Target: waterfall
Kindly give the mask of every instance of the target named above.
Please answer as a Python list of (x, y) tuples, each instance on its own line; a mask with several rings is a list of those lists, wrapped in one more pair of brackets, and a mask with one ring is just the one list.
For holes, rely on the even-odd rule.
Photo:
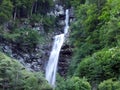
[(45, 76), (51, 86), (55, 87), (56, 76), (57, 68), (58, 60), (60, 51), (62, 46), (65, 39), (65, 35), (68, 33), (69, 23), (68, 25), (69, 21), (69, 12), (67, 8), (66, 12), (65, 23), (64, 33), (59, 35), (56, 35), (54, 39), (54, 43), (53, 46), (49, 59), (46, 69), (46, 74), (45, 72), (46, 75)]

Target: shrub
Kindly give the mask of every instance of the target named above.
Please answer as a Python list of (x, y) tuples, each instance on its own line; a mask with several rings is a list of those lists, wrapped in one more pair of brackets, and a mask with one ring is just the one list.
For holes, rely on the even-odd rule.
[[(71, 77), (73, 78), (69, 78), (63, 82), (58, 85), (56, 90), (91, 90), (91, 86), (90, 85), (87, 81), (86, 79), (81, 79), (78, 77)], [(62, 85), (62, 86), (61, 87), (61, 85)]]
[(114, 81), (111, 79), (107, 80), (106, 80), (100, 83), (98, 88), (100, 89), (98, 90), (120, 90), (120, 81)]
[(8, 16), (2, 12), (0, 12), (0, 24), (2, 24), (9, 20)]
[(44, 32), (48, 33), (49, 32), (52, 30), (53, 31), (54, 30), (55, 22), (55, 17), (53, 16), (49, 16), (45, 15), (47, 16), (43, 15), (45, 16), (38, 14), (33, 14), (31, 18), (30, 17), (30, 22), (32, 25), (36, 25), (34, 24), (37, 23), (42, 26), (39, 26), (44, 28)]
[(72, 77), (72, 78), (67, 80), (66, 83), (66, 90), (91, 90), (91, 86), (90, 85), (85, 79), (81, 79), (78, 77)]
[(4, 24), (6, 22), (11, 19), (12, 16), (13, 6), (10, 0), (3, 0), (1, 1), (0, 2), (0, 24)]
[(66, 90), (66, 83), (64, 78), (59, 75), (57, 75), (56, 86), (55, 90)]
[(47, 81), (43, 78), (43, 76), (39, 71), (38, 73), (34, 72), (27, 71), (17, 60), (14, 60), (10, 58), (4, 54), (0, 52), (0, 90), (52, 90), (52, 88), (48, 85)]
[(45, 16), (43, 20), (44, 29), (46, 33), (53, 31), (55, 26), (55, 17), (53, 16)]
[(30, 19), (30, 23), (34, 23), (32, 24), (42, 22), (43, 18), (40, 14), (33, 14)]
[(29, 51), (33, 51), (31, 50), (34, 49), (39, 43), (43, 44), (44, 42), (44, 38), (41, 34), (40, 35), (38, 31), (27, 28), (21, 28), (23, 29), (18, 29), (12, 30), (8, 32), (3, 32), (0, 34), (6, 41), (11, 43), (11, 42), (15, 44), (15, 46), (19, 46), (17, 47), (22, 48), (20, 49), (24, 51), (29, 49)]
[(115, 47), (117, 48), (113, 48), (106, 50), (102, 50), (93, 54), (91, 57), (88, 57), (82, 60), (78, 67), (77, 72), (76, 70), (76, 75), (78, 75), (80, 77), (84, 77), (88, 78), (89, 81), (98, 81), (98, 82), (102, 81), (106, 79), (112, 78), (116, 77), (114, 78), (118, 78), (120, 73), (120, 48), (119, 48)]
[(70, 70), (69, 70), (73, 75), (74, 71), (74, 70), (79, 62), (80, 62), (82, 58), (87, 57), (85, 56), (90, 55), (96, 51), (100, 49), (100, 44), (98, 36), (99, 36), (98, 31), (96, 26), (99, 26), (97, 25), (98, 23), (98, 16), (97, 11), (98, 13), (97, 6), (94, 4), (83, 4), (79, 6), (78, 5), (75, 12), (77, 20), (76, 18), (76, 20), (71, 27), (72, 31), (70, 40), (72, 44), (75, 48), (74, 49), (74, 54), (72, 62), (71, 60)]
[[(116, 47), (118, 44), (120, 40), (120, 34), (119, 30), (120, 26), (120, 20), (119, 16), (120, 10), (120, 1), (116, 0), (87, 0), (85, 4), (81, 2), (84, 2), (84, 0), (72, 0), (73, 4), (75, 4), (75, 11), (76, 19), (74, 23), (72, 24), (71, 29), (72, 30), (71, 35), (71, 40), (70, 40), (72, 44), (75, 48), (74, 49), (73, 61), (72, 59), (69, 72), (73, 74), (75, 69), (77, 65), (77, 63), (80, 63), (81, 59), (87, 56), (88, 55), (90, 55), (99, 50), (107, 47), (108, 48)], [(80, 6), (79, 3), (82, 3)]]

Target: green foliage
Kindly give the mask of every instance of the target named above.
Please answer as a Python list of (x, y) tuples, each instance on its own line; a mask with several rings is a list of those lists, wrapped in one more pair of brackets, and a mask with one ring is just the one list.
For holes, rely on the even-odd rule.
[(56, 86), (55, 90), (66, 90), (66, 80), (62, 77), (59, 75), (57, 75), (56, 79), (57, 77), (56, 82)]
[(91, 81), (95, 81), (99, 82), (107, 79), (113, 78), (115, 78), (113, 77), (118, 78), (120, 74), (120, 48), (115, 47), (117, 48), (113, 48), (106, 50), (102, 50), (93, 54), (91, 57), (88, 57), (82, 60), (78, 67), (77, 72), (76, 70), (76, 75), (80, 77), (86, 77), (89, 81), (93, 82)]
[(101, 23), (100, 32), (99, 30), (100, 34), (100, 35), (99, 39), (100, 37), (101, 46), (112, 47), (117, 45), (117, 43), (120, 39), (119, 37), (120, 37), (119, 33), (120, 34), (119, 30), (120, 26), (119, 23), (120, 19), (119, 17), (120, 9), (119, 4), (120, 6), (120, 1), (116, 0), (110, 1), (112, 0), (108, 0), (108, 1), (104, 7), (103, 7), (101, 15), (99, 16), (99, 20), (101, 21), (100, 25)]
[(12, 15), (13, 6), (11, 2), (9, 1), (11, 0), (2, 0), (0, 4), (0, 24), (3, 24), (9, 20), (10, 20), (10, 19)]
[(35, 72), (30, 72), (25, 69), (17, 60), (14, 60), (8, 57), (2, 53), (0, 51), (0, 85), (1, 85), (0, 89), (3, 90), (52, 90), (52, 88), (48, 85), (46, 80), (43, 78), (42, 74), (38, 72), (39, 73)]
[(72, 3), (70, 4), (76, 8), (80, 5), (83, 4), (96, 4), (96, 5), (100, 10), (104, 4), (106, 1), (107, 0), (71, 0), (70, 2)]
[(18, 43), (28, 44), (29, 45), (38, 44), (40, 40), (40, 34), (38, 33), (39, 32), (28, 28), (24, 28), (22, 29), (16, 29), (12, 31), (8, 32), (4, 32), (3, 35), (3, 37), (9, 41), (15, 42)]
[(85, 78), (81, 79), (78, 77), (73, 77), (71, 78), (67, 78), (69, 79), (62, 81), (64, 80), (60, 79), (60, 82), (57, 86), (56, 90), (91, 90), (91, 86), (90, 85)]
[(86, 0), (70, 0), (71, 5), (75, 7), (75, 8), (81, 4), (85, 4)]
[(34, 48), (39, 44), (44, 44), (45, 42), (45, 37), (38, 32), (38, 31), (30, 29), (31, 28), (24, 28), (20, 29), (14, 29), (10, 31), (5, 32), (7, 31), (1, 31), (0, 36), (6, 41), (10, 43), (12, 43), (16, 46), (21, 50), (24, 52), (29, 52), (29, 53), (34, 51)]
[(106, 80), (100, 83), (99, 86), (99, 90), (120, 90), (120, 81), (115, 81), (111, 79), (107, 80)]
[(57, 0), (56, 2), (61, 5), (65, 7), (63, 8), (70, 8), (71, 6), (71, 0)]
[(51, 10), (51, 8), (53, 5), (53, 0), (37, 0), (37, 9), (35, 13), (39, 13), (43, 15), (44, 15)]
[[(72, 62), (71, 63), (70, 69), (70, 73), (74, 72), (74, 70), (77, 66), (76, 64), (81, 61), (81, 58), (85, 58), (84, 57), (91, 54), (97, 50), (99, 46), (98, 30), (96, 30), (97, 27), (96, 26), (98, 23), (98, 18), (97, 20), (98, 14), (95, 12), (97, 12), (97, 8), (95, 4), (87, 5), (89, 4), (85, 4), (78, 6), (76, 10), (76, 15), (77, 19), (73, 25), (71, 27), (72, 31), (71, 36), (71, 42), (74, 46), (75, 47), (74, 52), (75, 52), (73, 58)], [(74, 66), (73, 64), (74, 62)]]
[(0, 3), (0, 14), (1, 18), (0, 20), (0, 24), (2, 24), (7, 21), (13, 18), (15, 21), (17, 17), (19, 19), (22, 18), (27, 18), (31, 16), (33, 14), (38, 14), (45, 15), (50, 11), (53, 6), (53, 1), (51, 0), (1, 0)]
[(42, 23), (43, 19), (43, 17), (39, 14), (33, 14), (30, 19), (30, 23)]
[(41, 26), (42, 27), (44, 28), (44, 32), (48, 33), (49, 32), (53, 31), (53, 30), (55, 26), (55, 17), (53, 16), (43, 16), (39, 14), (33, 14), (31, 18), (30, 19), (30, 23), (32, 24), (39, 23)]
[[(74, 69), (76, 69), (78, 65), (79, 64), (76, 64), (80, 62), (82, 58), (86, 57), (94, 53), (95, 52), (104, 48), (110, 48), (118, 46), (118, 45), (120, 41), (120, 34), (119, 30), (120, 26), (120, 20), (119, 16), (120, 10), (120, 1), (116, 0), (87, 0), (90, 1), (85, 3), (85, 4), (78, 5), (78, 6), (74, 8), (76, 9), (75, 13), (76, 17), (76, 21), (72, 24), (71, 29), (72, 29), (71, 38), (71, 42), (74, 47), (75, 47), (74, 50), (73, 60), (71, 62), (69, 73), (72, 74), (74, 73)], [(76, 2), (77, 4), (77, 1)], [(103, 3), (104, 2), (106, 3)]]
[(0, 12), (0, 24), (2, 24), (9, 20), (8, 16), (2, 12)]
[(43, 20), (43, 25), (46, 33), (53, 31), (55, 26), (55, 17), (53, 16), (45, 16)]
[(85, 79), (81, 79), (78, 77), (73, 77), (65, 82), (67, 83), (66, 85), (66, 87), (67, 85), (66, 90), (91, 90), (91, 86), (90, 85)]
[[(34, 0), (11, 0), (12, 3), (14, 7), (13, 13), (15, 14), (16, 12), (16, 15), (18, 18), (23, 17), (27, 17), (31, 15), (32, 13), (32, 11), (33, 7), (32, 9), (33, 3), (36, 1)], [(15, 17), (14, 14), (13, 17)]]

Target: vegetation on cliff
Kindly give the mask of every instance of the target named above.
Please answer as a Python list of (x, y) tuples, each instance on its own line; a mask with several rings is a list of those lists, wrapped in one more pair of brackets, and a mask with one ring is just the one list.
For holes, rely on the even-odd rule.
[(51, 15), (47, 15), (53, 7), (54, 4), (52, 0), (21, 0), (23, 1), (17, 0), (4, 0), (0, 1), (0, 34), (1, 40), (0, 42), (4, 42), (6, 41), (8, 43), (12, 43), (16, 45), (19, 45), (19, 47), (23, 47), (23, 50), (26, 45), (28, 49), (35, 48), (40, 42), (41, 44), (45, 43), (45, 38), (46, 40), (45, 33), (47, 37), (47, 34), (53, 29), (55, 25), (55, 17)]
[(27, 70), (16, 60), (11, 58), (0, 52), (0, 89), (3, 90), (9, 90), (7, 89), (12, 90), (52, 90), (52, 88), (48, 85), (46, 80), (43, 77), (42, 73), (36, 72), (31, 72)]

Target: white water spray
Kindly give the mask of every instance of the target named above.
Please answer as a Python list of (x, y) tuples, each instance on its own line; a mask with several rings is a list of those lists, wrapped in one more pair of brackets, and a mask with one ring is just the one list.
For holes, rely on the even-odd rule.
[(46, 69), (46, 74), (45, 72), (46, 75), (45, 76), (51, 86), (55, 87), (56, 76), (57, 68), (58, 60), (60, 51), (62, 46), (65, 39), (65, 36), (68, 32), (69, 26), (68, 22), (69, 24), (69, 12), (67, 9), (66, 11), (65, 24), (64, 33), (59, 35), (56, 35), (54, 39), (55, 39), (54, 42), (53, 46), (49, 59)]

